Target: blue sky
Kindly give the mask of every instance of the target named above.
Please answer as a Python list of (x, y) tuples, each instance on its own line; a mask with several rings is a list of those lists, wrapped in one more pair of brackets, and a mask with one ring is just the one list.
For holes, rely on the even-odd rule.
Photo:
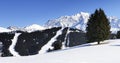
[(104, 9), (104, 10), (108, 16), (115, 16), (119, 18), (120, 18), (120, 9), (119, 4), (120, 6), (120, 0), (0, 0), (0, 26), (2, 27), (15, 26), (22, 27), (33, 24), (37, 24), (42, 25), (46, 23), (48, 21), (46, 20), (53, 19), (58, 18), (58, 17), (66, 15), (73, 15), (80, 12), (87, 12), (92, 13), (96, 10), (94, 9), (100, 8)]

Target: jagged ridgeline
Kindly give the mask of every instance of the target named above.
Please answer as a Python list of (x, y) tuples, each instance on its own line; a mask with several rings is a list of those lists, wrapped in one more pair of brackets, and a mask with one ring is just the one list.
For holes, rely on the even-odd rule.
[(28, 32), (18, 31), (6, 32), (0, 33), (0, 42), (2, 42), (2, 46), (1, 50), (2, 49), (1, 53), (3, 53), (0, 55), (4, 57), (9, 56), (20, 56), (35, 55), (35, 54), (47, 52), (49, 50), (58, 50), (56, 49), (57, 47), (53, 45), (61, 44), (61, 49), (63, 49), (65, 47), (70, 47), (86, 43), (85, 33), (80, 30), (76, 29), (68, 28), (69, 27), (64, 28), (60, 27), (55, 27), (53, 28), (47, 29), (40, 31)]

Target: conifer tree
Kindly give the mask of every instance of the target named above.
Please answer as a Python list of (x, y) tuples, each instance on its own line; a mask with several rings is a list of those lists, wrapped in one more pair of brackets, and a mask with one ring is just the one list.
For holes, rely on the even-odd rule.
[(86, 34), (88, 42), (93, 42), (97, 41), (98, 43), (99, 45), (100, 43), (100, 41), (104, 41), (104, 40), (108, 39), (108, 38), (110, 34), (110, 25), (109, 21), (106, 16), (103, 10), (101, 9), (98, 10), (97, 8), (96, 11), (92, 14), (91, 15), (89, 20), (88, 21), (86, 30)]

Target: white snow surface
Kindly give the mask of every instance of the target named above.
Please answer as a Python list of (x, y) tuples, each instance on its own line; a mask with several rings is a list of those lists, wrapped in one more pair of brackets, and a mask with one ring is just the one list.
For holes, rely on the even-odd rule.
[(17, 57), (0, 57), (0, 63), (120, 63), (120, 39), (116, 40), (106, 40), (105, 43), (104, 43), (100, 45), (96, 45), (96, 43), (91, 43), (78, 46), (69, 48), (64, 50), (52, 52), (44, 54), (41, 54), (29, 56)]
[(52, 47), (53, 49), (52, 45), (57, 39), (58, 36), (62, 34), (62, 30), (65, 28), (61, 28), (61, 29), (57, 31), (56, 35), (49, 41), (48, 42), (47, 44), (43, 46), (39, 52), (39, 54), (46, 53), (49, 48), (51, 49)]
[(0, 28), (0, 33), (5, 32), (10, 32), (11, 30), (1, 27)]
[(25, 27), (24, 29), (28, 31), (28, 32), (32, 32), (38, 30), (45, 30), (46, 28), (42, 26), (36, 24), (32, 24), (32, 25)]
[(14, 48), (18, 39), (18, 38), (21, 33), (15, 33), (15, 35), (13, 39), (12, 38), (12, 43), (9, 48), (9, 50), (11, 53), (12, 54), (14, 55), (12, 56), (20, 56), (15, 50)]

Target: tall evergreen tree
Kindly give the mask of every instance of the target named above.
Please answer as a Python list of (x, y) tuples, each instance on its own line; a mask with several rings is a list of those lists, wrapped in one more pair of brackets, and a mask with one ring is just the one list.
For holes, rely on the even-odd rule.
[(104, 40), (108, 39), (108, 38), (110, 34), (110, 25), (109, 21), (106, 16), (103, 10), (101, 9), (97, 10), (96, 8), (96, 11), (92, 14), (91, 15), (89, 20), (88, 21), (86, 31), (87, 31), (86, 34), (88, 42), (93, 42), (97, 41), (98, 43), (99, 45), (100, 43), (100, 41), (104, 41)]

